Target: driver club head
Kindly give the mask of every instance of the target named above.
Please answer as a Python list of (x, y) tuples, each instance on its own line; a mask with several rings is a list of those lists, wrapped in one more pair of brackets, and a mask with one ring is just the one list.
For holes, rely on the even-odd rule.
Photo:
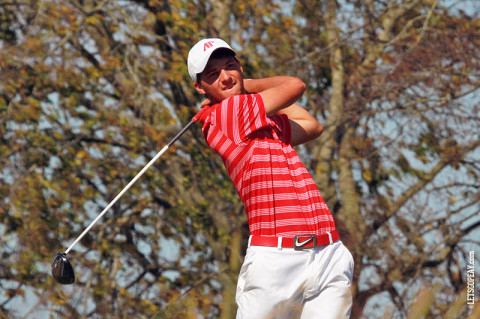
[(57, 282), (65, 285), (74, 283), (75, 279), (74, 271), (72, 266), (66, 257), (66, 253), (57, 253), (53, 259), (51, 267), (52, 275)]

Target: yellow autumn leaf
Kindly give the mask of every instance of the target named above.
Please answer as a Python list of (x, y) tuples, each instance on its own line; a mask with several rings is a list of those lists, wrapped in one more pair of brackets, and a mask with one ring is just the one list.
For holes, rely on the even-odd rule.
[(362, 173), (364, 174), (362, 174), (364, 179), (368, 182), (371, 182), (372, 181), (372, 177), (371, 170), (367, 169)]

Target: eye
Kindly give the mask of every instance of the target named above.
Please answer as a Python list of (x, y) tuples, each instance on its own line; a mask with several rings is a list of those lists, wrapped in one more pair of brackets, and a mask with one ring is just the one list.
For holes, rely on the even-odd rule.
[(219, 76), (219, 71), (212, 71), (214, 72), (209, 72), (207, 75), (208, 78), (215, 78)]

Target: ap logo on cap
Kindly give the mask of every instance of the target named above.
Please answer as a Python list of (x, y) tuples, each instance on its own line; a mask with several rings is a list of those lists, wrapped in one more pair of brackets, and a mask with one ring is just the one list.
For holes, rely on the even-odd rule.
[(213, 48), (215, 41), (216, 40), (210, 40), (212, 41), (208, 41), (204, 43), (204, 52), (208, 50), (206, 49)]

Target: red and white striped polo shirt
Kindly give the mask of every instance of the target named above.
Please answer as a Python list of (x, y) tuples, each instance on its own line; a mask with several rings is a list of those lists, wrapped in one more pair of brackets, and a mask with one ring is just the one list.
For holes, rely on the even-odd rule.
[(301, 234), (321, 234), (335, 230), (334, 220), (313, 179), (290, 144), (290, 124), (286, 115), (276, 115), (267, 117), (261, 94), (250, 94), (246, 95), (236, 95), (210, 107), (201, 114), (200, 121), (203, 125), (202, 130), (208, 145), (219, 154), (244, 204), (251, 235), (292, 237)]

